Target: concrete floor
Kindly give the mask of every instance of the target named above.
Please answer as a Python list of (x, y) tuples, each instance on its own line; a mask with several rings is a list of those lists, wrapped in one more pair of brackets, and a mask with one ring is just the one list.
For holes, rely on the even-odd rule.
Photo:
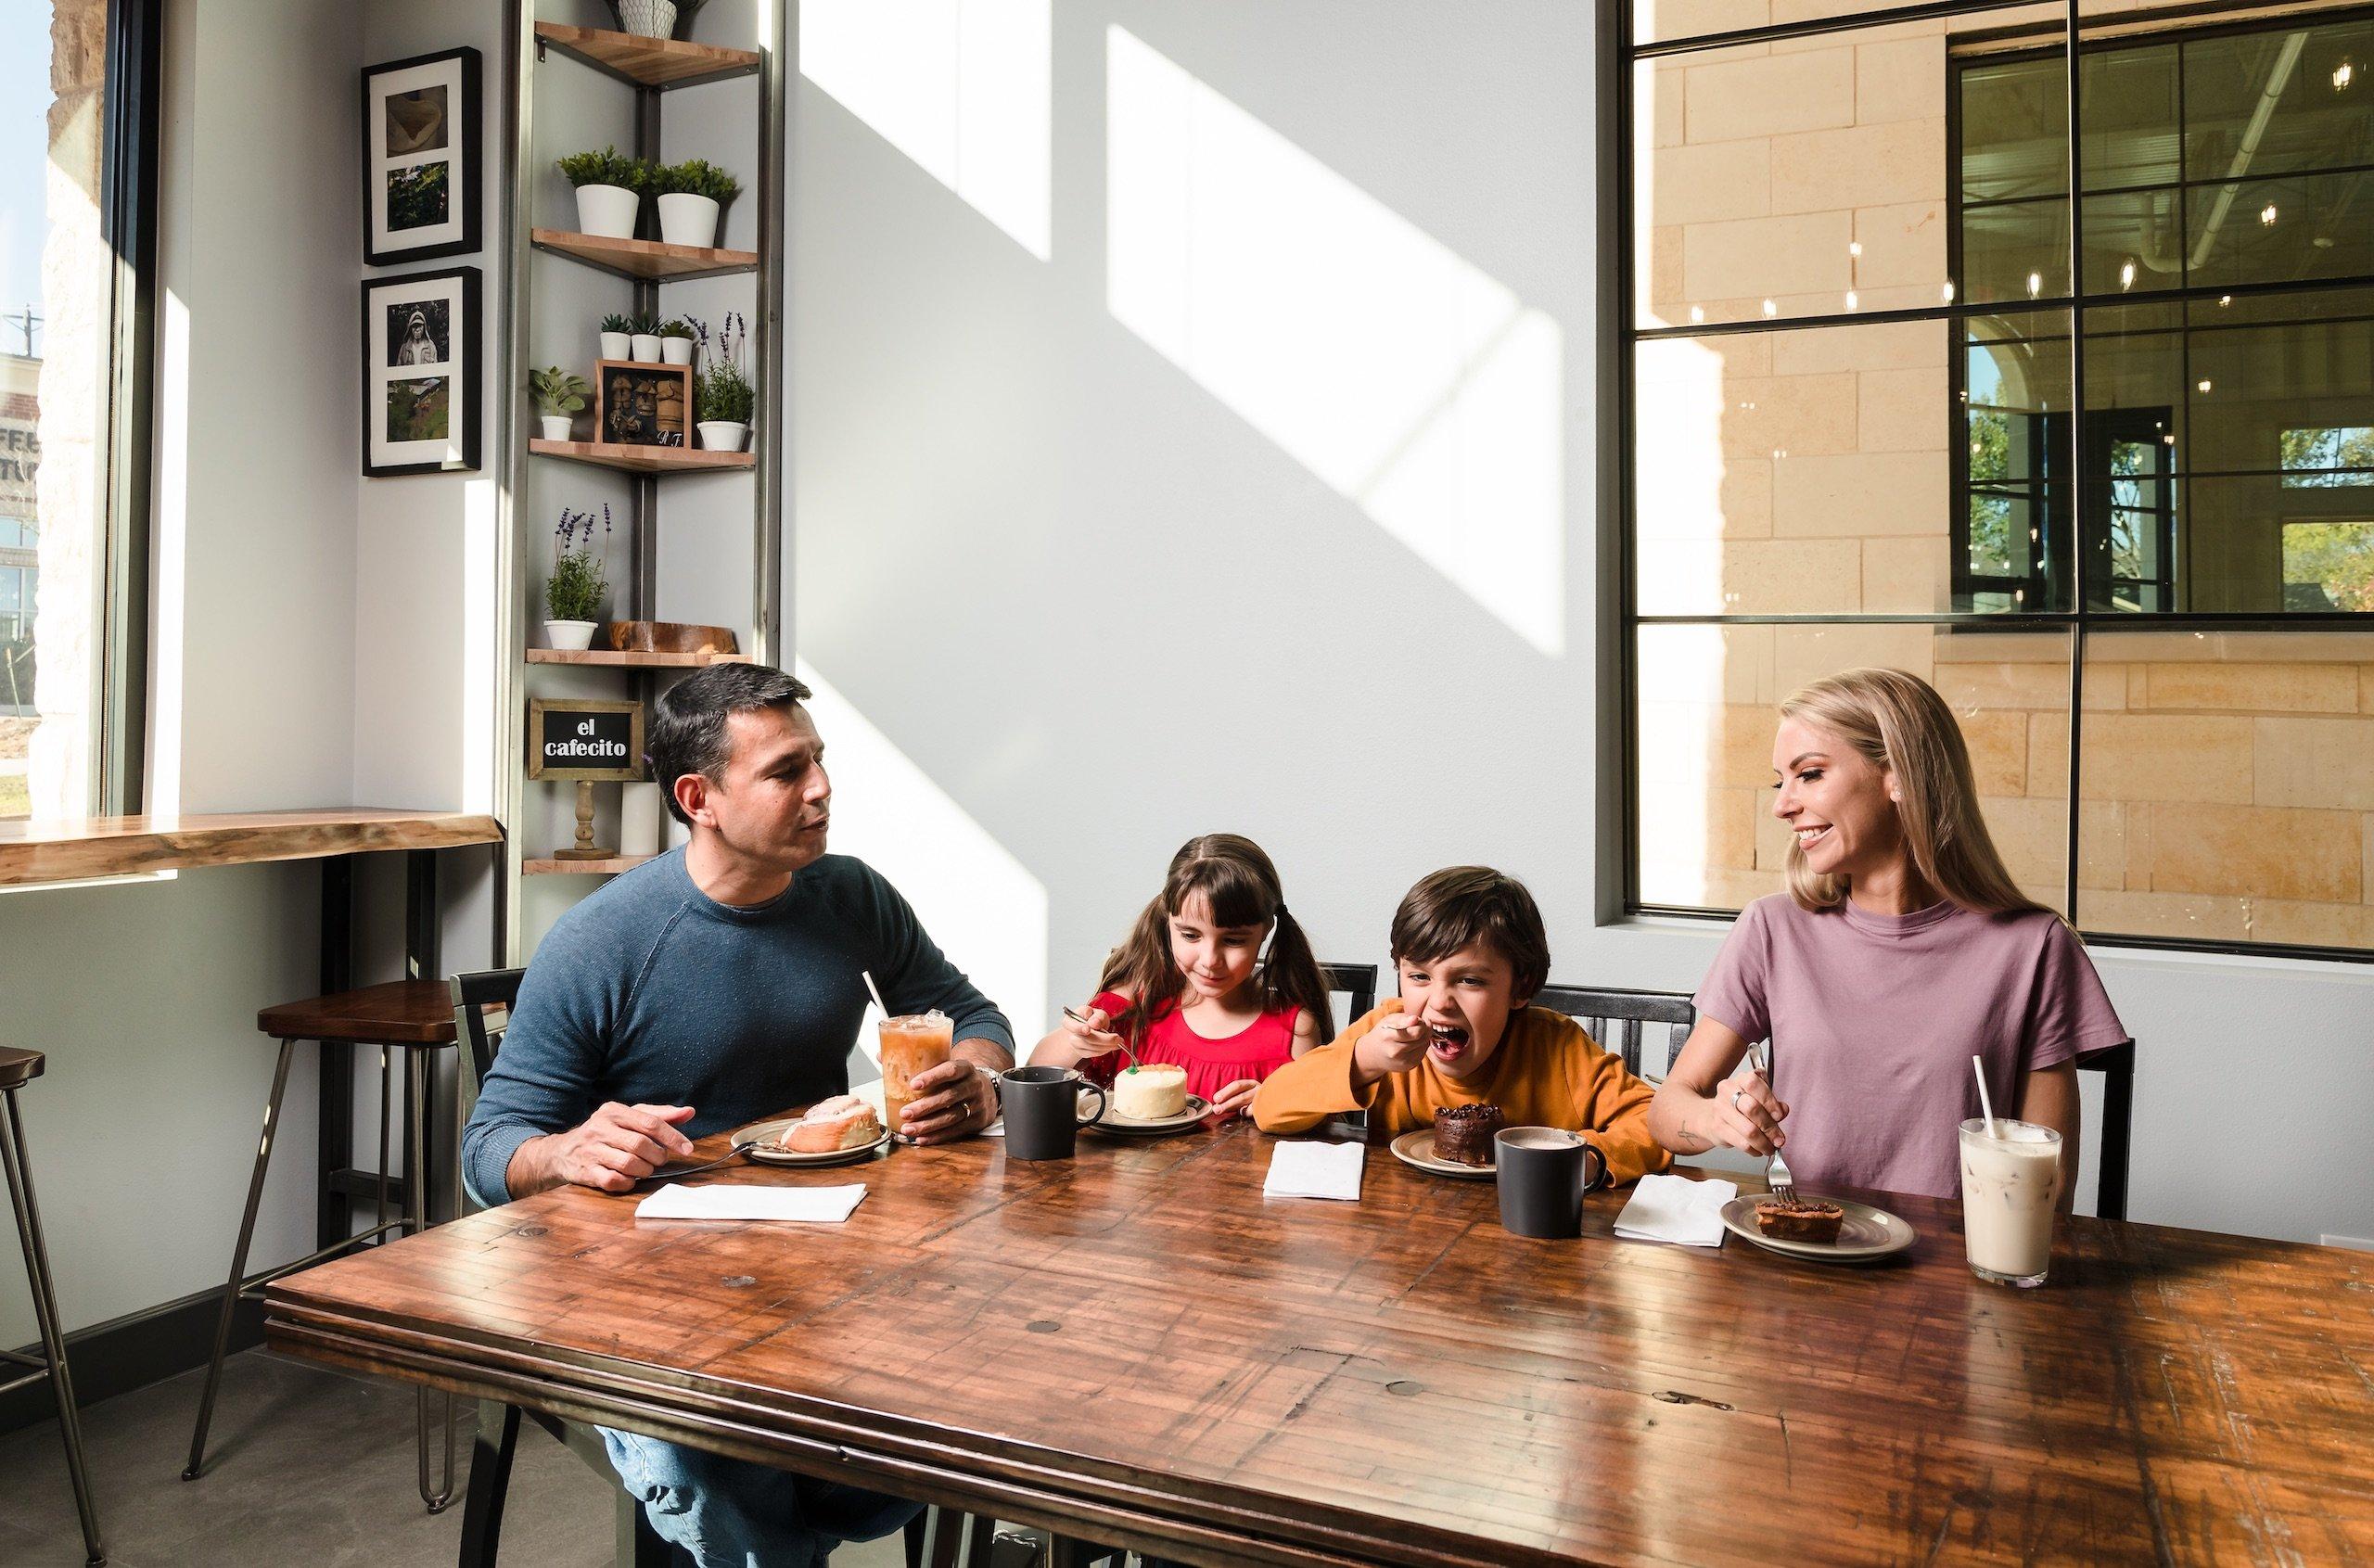
[[(455, 1562), (462, 1511), (460, 1498), (441, 1514), (429, 1516), (415, 1493), (414, 1399), (411, 1388), (346, 1375), (258, 1350), (228, 1361), (210, 1439), (207, 1472), (193, 1484), (180, 1481), (202, 1377), (193, 1372), (85, 1408), (82, 1426), (111, 1568), (448, 1568)], [(537, 1429), (526, 1427), (517, 1449), (503, 1532), (503, 1568), (605, 1568), (612, 1562), (616, 1484)], [(11, 1568), (77, 1568), (85, 1558), (55, 1421), (0, 1436), (0, 1562)], [(897, 1568), (904, 1560), (896, 1538), (841, 1549), (836, 1568)], [(472, 1407), (466, 1405), (456, 1447), (466, 1482)]]

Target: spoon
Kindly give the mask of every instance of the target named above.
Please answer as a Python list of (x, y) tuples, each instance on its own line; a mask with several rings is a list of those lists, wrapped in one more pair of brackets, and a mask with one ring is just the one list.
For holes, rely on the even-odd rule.
[[(1120, 1049), (1128, 1058), (1132, 1067), (1138, 1065), (1138, 1061), (1129, 1045), (1126, 1037), (1115, 1032), (1115, 1038), (1119, 1041)], [(1063, 1009), (1064, 1015), (1087, 1027), (1095, 1028), (1082, 1014), (1066, 1005)]]

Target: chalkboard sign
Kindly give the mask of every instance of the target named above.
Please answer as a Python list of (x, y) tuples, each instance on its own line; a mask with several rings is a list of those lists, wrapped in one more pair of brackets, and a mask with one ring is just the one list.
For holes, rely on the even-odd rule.
[(634, 781), (644, 778), (644, 707), (638, 702), (531, 699), (529, 706), (529, 778), (559, 781)]

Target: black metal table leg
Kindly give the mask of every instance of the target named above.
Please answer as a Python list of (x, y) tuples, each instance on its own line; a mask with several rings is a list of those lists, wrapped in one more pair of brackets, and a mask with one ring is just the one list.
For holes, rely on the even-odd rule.
[[(316, 1248), (326, 1247), (351, 1234), (352, 1228), (351, 1199), (331, 1188), (331, 1174), (352, 1166), (352, 1046), (323, 1041), (319, 1064), (318, 1178)], [(352, 856), (335, 856), (323, 859), (318, 995), (332, 996), (351, 988), (352, 969)]]
[(495, 1568), (504, 1511), (521, 1417), (519, 1407), (503, 1404), (500, 1424), (490, 1434), (485, 1419), (495, 1405), (480, 1402), (480, 1426), (472, 1447), (458, 1562), (461, 1568)]

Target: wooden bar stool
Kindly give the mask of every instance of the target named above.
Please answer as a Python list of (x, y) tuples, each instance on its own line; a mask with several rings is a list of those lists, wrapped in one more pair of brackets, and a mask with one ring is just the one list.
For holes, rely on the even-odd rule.
[[(438, 980), (393, 982), (267, 1008), (259, 1013), (258, 1026), (280, 1045), (244, 1212), (224, 1293), (184, 1481), (194, 1480), (202, 1472), (205, 1446), (236, 1307), (241, 1300), (256, 1298), (267, 1283), (389, 1235), (416, 1233), (428, 1225), (427, 1192), (432, 1169), (428, 1142), (434, 1119), (430, 1090), (435, 1052), (455, 1045), (455, 1022), (447, 987)], [(357, 1046), (377, 1047), (381, 1073), (375, 1224), (282, 1267), (248, 1277), (246, 1266), (295, 1046), (307, 1039), (349, 1051)], [(444, 1483), (433, 1485), (430, 1462), (431, 1390), (416, 1390), (417, 1489), (431, 1513), (442, 1511), (453, 1497), (455, 1447), (451, 1394), (436, 1393), (444, 1430)], [(400, 1185), (389, 1178), (390, 1113), (394, 1077), (392, 1051), (403, 1053), (406, 1080), (403, 1117), (403, 1172)], [(349, 1173), (324, 1172), (325, 1181), (338, 1182)], [(400, 1203), (401, 1212), (390, 1217), (391, 1201)]]
[(82, 1447), (78, 1411), (44, 1242), (41, 1232), (16, 1091), (45, 1070), (42, 1052), (0, 1047), (0, 1104), (5, 1104), (5, 1136), (0, 1136), (0, 1163), (4, 1163), (43, 1346), (40, 1358), (0, 1349), (0, 1360), (36, 1369), (0, 1383), (0, 1395), (46, 1378), (52, 1385), (89, 1565), (97, 1568), (107, 1561)]

